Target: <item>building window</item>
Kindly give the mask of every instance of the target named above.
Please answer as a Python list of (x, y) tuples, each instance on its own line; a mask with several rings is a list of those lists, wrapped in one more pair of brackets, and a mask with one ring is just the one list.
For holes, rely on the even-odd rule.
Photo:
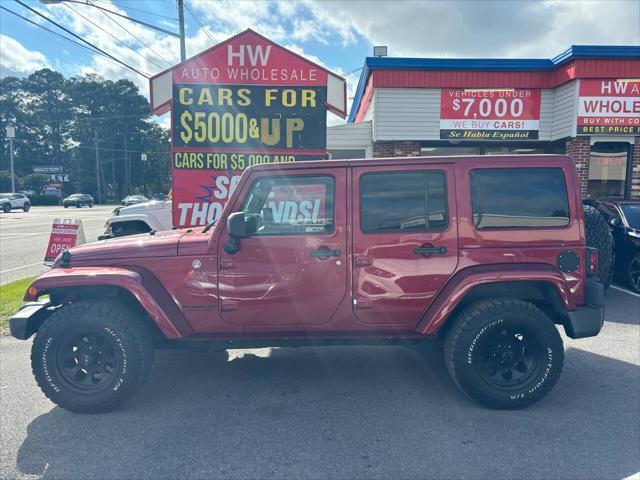
[(330, 155), (330, 159), (363, 159), (367, 157), (366, 153), (366, 149), (330, 149), (328, 151)]
[(630, 153), (629, 144), (625, 142), (596, 142), (591, 148), (587, 197), (623, 197), (625, 194), (625, 188), (627, 176), (627, 168), (629, 153)]
[(479, 155), (481, 154), (481, 150), (480, 146), (467, 146), (459, 145), (455, 146), (447, 145), (439, 145), (435, 146), (421, 147), (420, 152), (421, 156), (452, 156)]

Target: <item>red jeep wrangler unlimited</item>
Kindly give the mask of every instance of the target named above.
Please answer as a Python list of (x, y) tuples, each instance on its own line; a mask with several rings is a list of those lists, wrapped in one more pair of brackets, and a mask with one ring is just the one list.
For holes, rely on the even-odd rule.
[[(597, 277), (597, 253), (585, 245), (585, 226), (576, 170), (571, 158), (558, 156), (522, 156), (514, 157), (453, 157), (304, 162), (252, 167), (243, 174), (217, 225), (115, 239), (76, 247), (61, 254), (50, 271), (34, 281), (24, 297), (29, 303), (10, 320), (11, 333), (22, 340), (36, 333), (31, 356), (34, 375), (45, 395), (63, 408), (77, 412), (102, 412), (114, 407), (138, 390), (150, 373), (154, 348), (174, 344), (207, 345), (218, 349), (292, 345), (417, 344), (428, 338), (443, 338), (446, 365), (458, 388), (487, 407), (513, 409), (533, 404), (551, 390), (560, 375), (564, 354), (562, 340), (555, 325), (562, 325), (571, 339), (597, 335), (603, 324), (603, 288)], [(35, 302), (46, 294), (48, 302)]]

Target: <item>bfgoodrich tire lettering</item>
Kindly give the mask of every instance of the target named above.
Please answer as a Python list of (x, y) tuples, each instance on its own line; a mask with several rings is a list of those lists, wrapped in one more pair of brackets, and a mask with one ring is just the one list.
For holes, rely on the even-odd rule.
[(111, 410), (138, 391), (150, 373), (153, 356), (153, 348), (149, 335), (141, 321), (134, 312), (120, 304), (108, 301), (81, 301), (69, 305), (55, 312), (40, 328), (33, 343), (31, 359), (33, 373), (40, 388), (49, 399), (61, 407), (77, 413), (97, 413)]
[(542, 312), (532, 304), (518, 299), (503, 298), (483, 301), (472, 304), (460, 313), (449, 330), (445, 342), (445, 361), (450, 374), (459, 388), (469, 396), (485, 406), (500, 409), (519, 409), (530, 405), (541, 399), (553, 388), (561, 373), (564, 357), (562, 340), (553, 322)]

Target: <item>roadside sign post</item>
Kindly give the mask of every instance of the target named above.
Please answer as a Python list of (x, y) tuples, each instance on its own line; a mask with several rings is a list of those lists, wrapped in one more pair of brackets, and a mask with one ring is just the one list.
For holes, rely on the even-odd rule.
[(74, 246), (86, 243), (86, 240), (81, 220), (77, 219), (54, 219), (48, 244), (44, 259), (44, 264), (50, 266), (52, 265), (56, 257), (64, 251)]

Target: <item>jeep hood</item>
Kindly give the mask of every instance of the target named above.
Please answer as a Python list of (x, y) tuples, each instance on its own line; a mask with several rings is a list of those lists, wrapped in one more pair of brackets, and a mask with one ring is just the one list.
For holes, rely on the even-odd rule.
[(128, 259), (157, 257), (176, 256), (180, 238), (185, 234), (185, 230), (170, 230), (152, 234), (148, 233), (123, 237), (108, 239), (74, 247), (70, 249), (70, 263), (75, 266), (82, 262), (121, 259)]

